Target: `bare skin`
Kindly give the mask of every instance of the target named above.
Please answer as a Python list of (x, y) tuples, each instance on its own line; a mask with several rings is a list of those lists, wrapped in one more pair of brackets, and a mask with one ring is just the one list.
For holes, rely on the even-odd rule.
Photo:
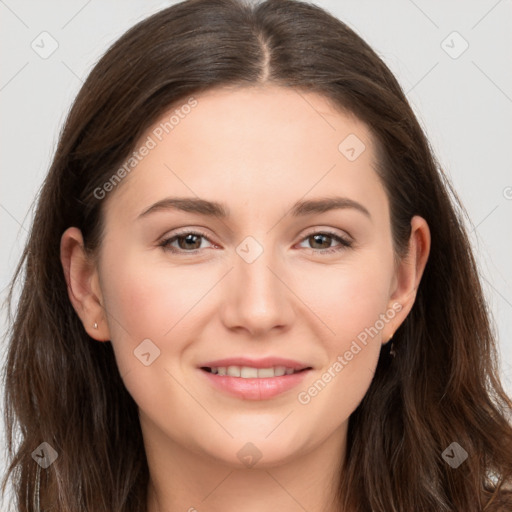
[[(398, 265), (394, 264), (388, 198), (374, 168), (374, 146), (367, 125), (334, 109), (323, 97), (272, 86), (262, 88), (218, 89), (196, 97), (198, 103), (105, 198), (105, 237), (95, 260), (85, 257), (81, 232), (71, 227), (62, 235), (61, 256), (71, 301), (90, 337), (100, 342), (111, 341), (123, 382), (138, 406), (151, 480), (148, 491), (148, 512), (195, 511), (221, 512), (276, 510), (283, 512), (323, 512), (337, 510), (332, 503), (339, 463), (345, 452), (348, 421), (370, 386), (381, 349), (404, 320), (413, 304), (430, 248), (430, 233), (425, 220), (414, 216), (408, 254)], [(292, 358), (313, 367), (299, 386), (267, 400), (245, 400), (214, 389), (199, 366), (206, 361), (235, 356)], [(199, 198), (222, 203), (232, 214), (224, 219), (166, 208), (138, 217), (153, 204), (170, 196)], [(364, 208), (347, 207), (293, 217), (290, 209), (298, 201), (338, 196), (348, 198)], [(133, 354), (144, 339), (149, 339), (161, 352), (148, 367)], [(352, 161), (337, 147), (350, 134), (355, 134), (366, 148)], [(307, 391), (327, 373), (331, 377), (320, 391)], [(245, 447), (257, 462), (251, 466), (238, 453)], [(361, 344), (362, 333), (373, 326), (378, 332)], [(187, 230), (204, 234), (186, 242)], [(139, 147), (160, 123), (160, 119), (141, 139)], [(360, 350), (347, 359), (356, 339)], [(179, 232), (181, 238), (159, 245)], [(242, 255), (260, 255), (249, 263)], [(345, 247), (335, 236), (352, 243)], [(315, 236), (328, 230), (336, 235)]]

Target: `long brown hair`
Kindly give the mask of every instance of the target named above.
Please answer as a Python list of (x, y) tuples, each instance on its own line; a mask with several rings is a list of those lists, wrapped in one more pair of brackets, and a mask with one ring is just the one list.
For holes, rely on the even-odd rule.
[[(2, 488), (12, 479), (18, 511), (53, 510), (57, 512), (144, 512), (149, 476), (136, 404), (123, 385), (110, 343), (97, 343), (88, 336), (70, 302), (59, 255), (60, 236), (70, 226), (81, 228), (87, 248), (92, 252), (101, 244), (104, 200), (94, 194), (132, 152), (138, 139), (164, 111), (195, 94), (220, 86), (244, 87), (267, 83), (322, 95), (338, 108), (354, 114), (369, 126), (378, 147), (379, 173), (390, 201), (393, 241), (397, 258), (405, 254), (413, 215), (421, 215), (431, 230), (431, 251), (413, 309), (393, 337), (396, 358), (389, 358), (389, 347), (383, 347), (371, 387), (349, 421), (347, 454), (340, 464), (338, 499), (343, 510), (382, 512), (505, 510), (503, 489), (512, 482), (512, 427), (506, 418), (512, 404), (501, 386), (495, 339), (464, 224), (464, 211), (443, 172), (397, 80), (375, 52), (349, 27), (316, 5), (290, 0), (270, 0), (253, 4), (235, 0), (190, 0), (169, 7), (135, 25), (109, 49), (90, 73), (67, 117), (49, 173), (41, 189), (31, 233), (13, 279), (8, 300), (11, 319), (5, 375), (5, 420), (10, 463)], [(59, 457), (45, 470), (35, 463), (31, 454), (45, 441), (55, 449)], [(467, 452), (468, 458), (455, 470), (442, 455), (455, 442)], [(12, 316), (13, 293), (18, 282), (22, 288)]]

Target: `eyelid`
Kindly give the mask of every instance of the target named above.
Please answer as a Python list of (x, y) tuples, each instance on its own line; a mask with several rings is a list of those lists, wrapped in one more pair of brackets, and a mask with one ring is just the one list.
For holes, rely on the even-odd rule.
[(354, 241), (352, 237), (348, 232), (329, 227), (320, 227), (316, 226), (308, 230), (302, 235), (301, 242), (305, 238), (314, 234), (327, 234), (337, 236), (351, 242)]
[(212, 240), (210, 236), (206, 234), (203, 230), (197, 228), (187, 227), (178, 230), (178, 231), (167, 234), (160, 238), (158, 242), (157, 241), (157, 246), (160, 247), (166, 251), (176, 254), (183, 255), (192, 255), (196, 254), (200, 252), (205, 249), (196, 249), (188, 251), (183, 250), (174, 248), (170, 244), (180, 237), (191, 234), (199, 236), (205, 239), (214, 246), (218, 245)]
[(310, 237), (314, 235), (320, 235), (327, 236), (338, 242), (338, 246), (331, 247), (324, 249), (304, 248), (311, 254), (325, 257), (339, 254), (354, 247), (354, 241), (352, 237), (341, 234), (331, 228), (313, 228), (311, 232), (304, 234), (298, 243), (302, 243)]

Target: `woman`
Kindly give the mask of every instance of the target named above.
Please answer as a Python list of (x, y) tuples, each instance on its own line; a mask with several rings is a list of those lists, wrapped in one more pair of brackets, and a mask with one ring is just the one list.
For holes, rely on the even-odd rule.
[[(139, 23), (116, 42), (93, 69), (71, 109), (40, 197), (31, 233), (15, 278), (26, 268), (22, 292), (12, 327), (5, 375), (7, 439), (12, 458), (4, 483), (13, 478), (18, 510), (158, 512), (180, 510), (437, 511), (511, 510), (512, 429), (505, 412), (512, 404), (502, 388), (495, 365), (496, 349), (470, 245), (445, 178), (395, 77), (369, 46), (340, 21), (314, 5), (288, 0), (271, 0), (252, 6), (233, 0), (190, 0), (170, 7)], [(21, 426), (21, 443), (14, 445), (15, 422)]]

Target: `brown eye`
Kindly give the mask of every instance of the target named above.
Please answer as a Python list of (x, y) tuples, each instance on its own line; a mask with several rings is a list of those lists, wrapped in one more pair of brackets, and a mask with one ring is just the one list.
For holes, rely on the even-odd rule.
[[(183, 232), (175, 235), (162, 241), (159, 245), (165, 249), (175, 253), (194, 253), (201, 249), (202, 239), (210, 240), (203, 234), (198, 232)], [(177, 246), (172, 244), (177, 243)]]
[[(189, 234), (185, 236), (180, 236), (176, 237), (177, 242), (178, 240), (178, 245), (180, 249), (196, 249), (200, 248), (201, 244), (200, 235), (193, 234)], [(199, 245), (198, 243), (199, 240)]]
[(308, 240), (314, 249), (326, 249), (330, 248), (332, 238), (330, 235), (322, 234), (309, 235)]
[[(316, 253), (322, 254), (338, 252), (352, 246), (352, 242), (332, 232), (317, 232), (309, 235), (302, 241), (307, 241), (310, 245), (312, 250)], [(332, 247), (331, 245), (333, 241), (339, 242), (339, 246)]]

